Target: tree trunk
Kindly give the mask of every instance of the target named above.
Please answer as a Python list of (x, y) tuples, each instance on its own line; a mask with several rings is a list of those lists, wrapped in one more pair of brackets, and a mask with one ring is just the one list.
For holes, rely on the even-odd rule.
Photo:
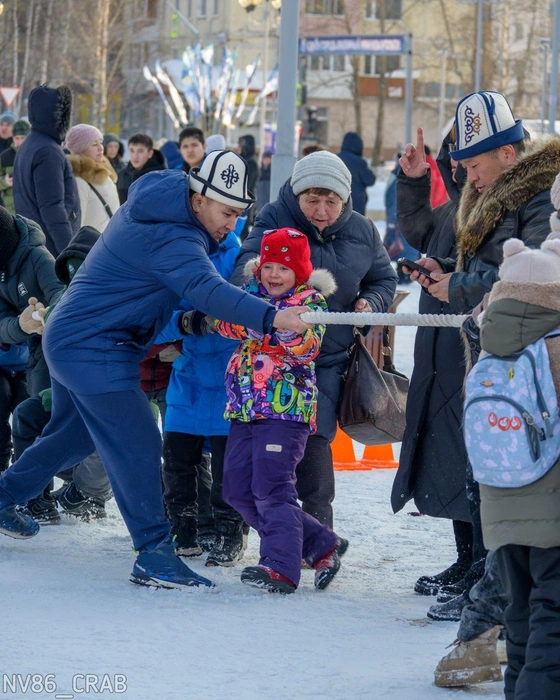
[(12, 84), (14, 87), (18, 85), (19, 63), (19, 29), (18, 6), (18, 0), (13, 0), (13, 50), (13, 77)]
[(52, 19), (54, 0), (47, 0), (47, 8), (44, 28), (43, 51), (43, 57), (41, 63), (40, 80), (41, 84), (47, 83), (48, 78), (49, 60), (50, 40), (52, 25)]
[(95, 61), (95, 78), (93, 88), (93, 121), (103, 133), (105, 127), (108, 99), (107, 67), (109, 32), (109, 19), (111, 4), (111, 0), (99, 0), (97, 10), (97, 23)]
[(20, 112), (24, 94), (25, 94), (25, 88), (29, 63), (29, 59), (31, 50), (31, 42), (34, 23), (33, 21), (35, 13), (35, 0), (28, 0), (24, 52), (22, 69), (20, 78), (18, 83), (21, 90), (17, 102), (17, 112)]
[[(359, 84), (359, 79), (360, 57), (356, 55), (351, 57), (351, 63), (352, 69), (351, 76), (350, 91), (352, 96), (355, 120), (355, 131), (361, 135), (362, 129), (362, 105)], [(352, 19), (350, 15), (350, 2), (346, 1), (344, 4), (344, 16), (346, 28), (348, 34), (353, 34)]]

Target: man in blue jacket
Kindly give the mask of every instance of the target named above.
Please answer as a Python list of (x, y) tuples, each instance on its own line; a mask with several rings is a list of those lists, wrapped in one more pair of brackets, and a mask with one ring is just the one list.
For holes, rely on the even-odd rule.
[(44, 85), (32, 90), (29, 97), (28, 110), (31, 132), (19, 149), (14, 163), (13, 182), (13, 194), (16, 213), (38, 223), (45, 234), (47, 248), (55, 258), (68, 244), (80, 226), (80, 209), (76, 184), (70, 164), (63, 151), (61, 145), (69, 128), (72, 108), (72, 91), (65, 85), (53, 89)]
[(140, 384), (140, 363), (153, 339), (167, 323), (182, 297), (202, 313), (271, 334), (274, 327), (301, 332), (310, 327), (298, 318), (305, 306), (281, 311), (225, 282), (208, 257), (234, 226), (237, 217), (254, 201), (247, 189), (246, 163), (238, 155), (220, 150), (208, 155), (200, 169), (193, 169), (188, 177), (180, 171), (160, 171), (147, 174), (132, 184), (127, 203), (120, 208), (84, 262), (65, 295), (48, 319), (44, 335), (44, 347), (52, 378), (52, 417), (41, 437), (0, 478), (0, 533), (21, 539), (35, 535), (40, 526), (14, 508), (38, 493), (56, 473), (77, 463), (97, 449), (107, 469), (114, 495), (138, 553), (130, 581), (142, 585), (162, 587), (213, 585), (208, 580), (195, 574), (176, 556), (164, 510), (160, 483), (161, 437)]

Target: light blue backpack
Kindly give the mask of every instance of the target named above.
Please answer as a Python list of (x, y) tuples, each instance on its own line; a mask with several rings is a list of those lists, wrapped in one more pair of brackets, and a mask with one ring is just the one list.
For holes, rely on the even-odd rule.
[[(517, 488), (537, 481), (552, 468), (560, 456), (560, 422), (558, 402), (550, 366), (548, 352), (544, 337), (524, 349), (521, 353), (506, 358), (484, 353), (467, 377), (464, 416), (464, 434), (468, 456), (472, 466), (475, 480), (482, 484), (505, 488)], [(557, 329), (545, 337), (560, 335)]]

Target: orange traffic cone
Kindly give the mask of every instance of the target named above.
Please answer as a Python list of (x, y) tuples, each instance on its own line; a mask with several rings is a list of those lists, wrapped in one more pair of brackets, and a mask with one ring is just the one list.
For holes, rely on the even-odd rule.
[(359, 470), (370, 469), (371, 467), (362, 465), (362, 463), (356, 460), (353, 442), (351, 438), (338, 427), (337, 432), (334, 440), (331, 444), (331, 448), (333, 456), (334, 469), (338, 471), (343, 470)]
[(383, 444), (385, 445), (367, 446), (366, 445), (362, 459), (363, 468), (368, 469), (393, 469), (398, 468), (399, 464), (394, 459), (393, 449), (391, 444)]

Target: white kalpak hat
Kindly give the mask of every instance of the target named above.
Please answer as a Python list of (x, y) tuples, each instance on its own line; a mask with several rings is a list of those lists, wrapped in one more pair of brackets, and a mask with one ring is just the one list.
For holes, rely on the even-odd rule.
[(487, 152), (505, 145), (512, 144), (523, 140), (525, 136), (521, 120), (515, 120), (511, 109), (505, 97), (501, 93), (487, 91), (470, 94), (462, 99), (457, 106), (455, 123), (456, 127), (456, 150), (450, 153), (453, 160), (463, 160)]
[(208, 154), (200, 167), (191, 169), (189, 175), (189, 185), (190, 189), (209, 198), (229, 206), (243, 209), (247, 208), (254, 203), (255, 199), (252, 193), (248, 191), (247, 184), (248, 177), (246, 161), (238, 155), (230, 151), (218, 150)]

